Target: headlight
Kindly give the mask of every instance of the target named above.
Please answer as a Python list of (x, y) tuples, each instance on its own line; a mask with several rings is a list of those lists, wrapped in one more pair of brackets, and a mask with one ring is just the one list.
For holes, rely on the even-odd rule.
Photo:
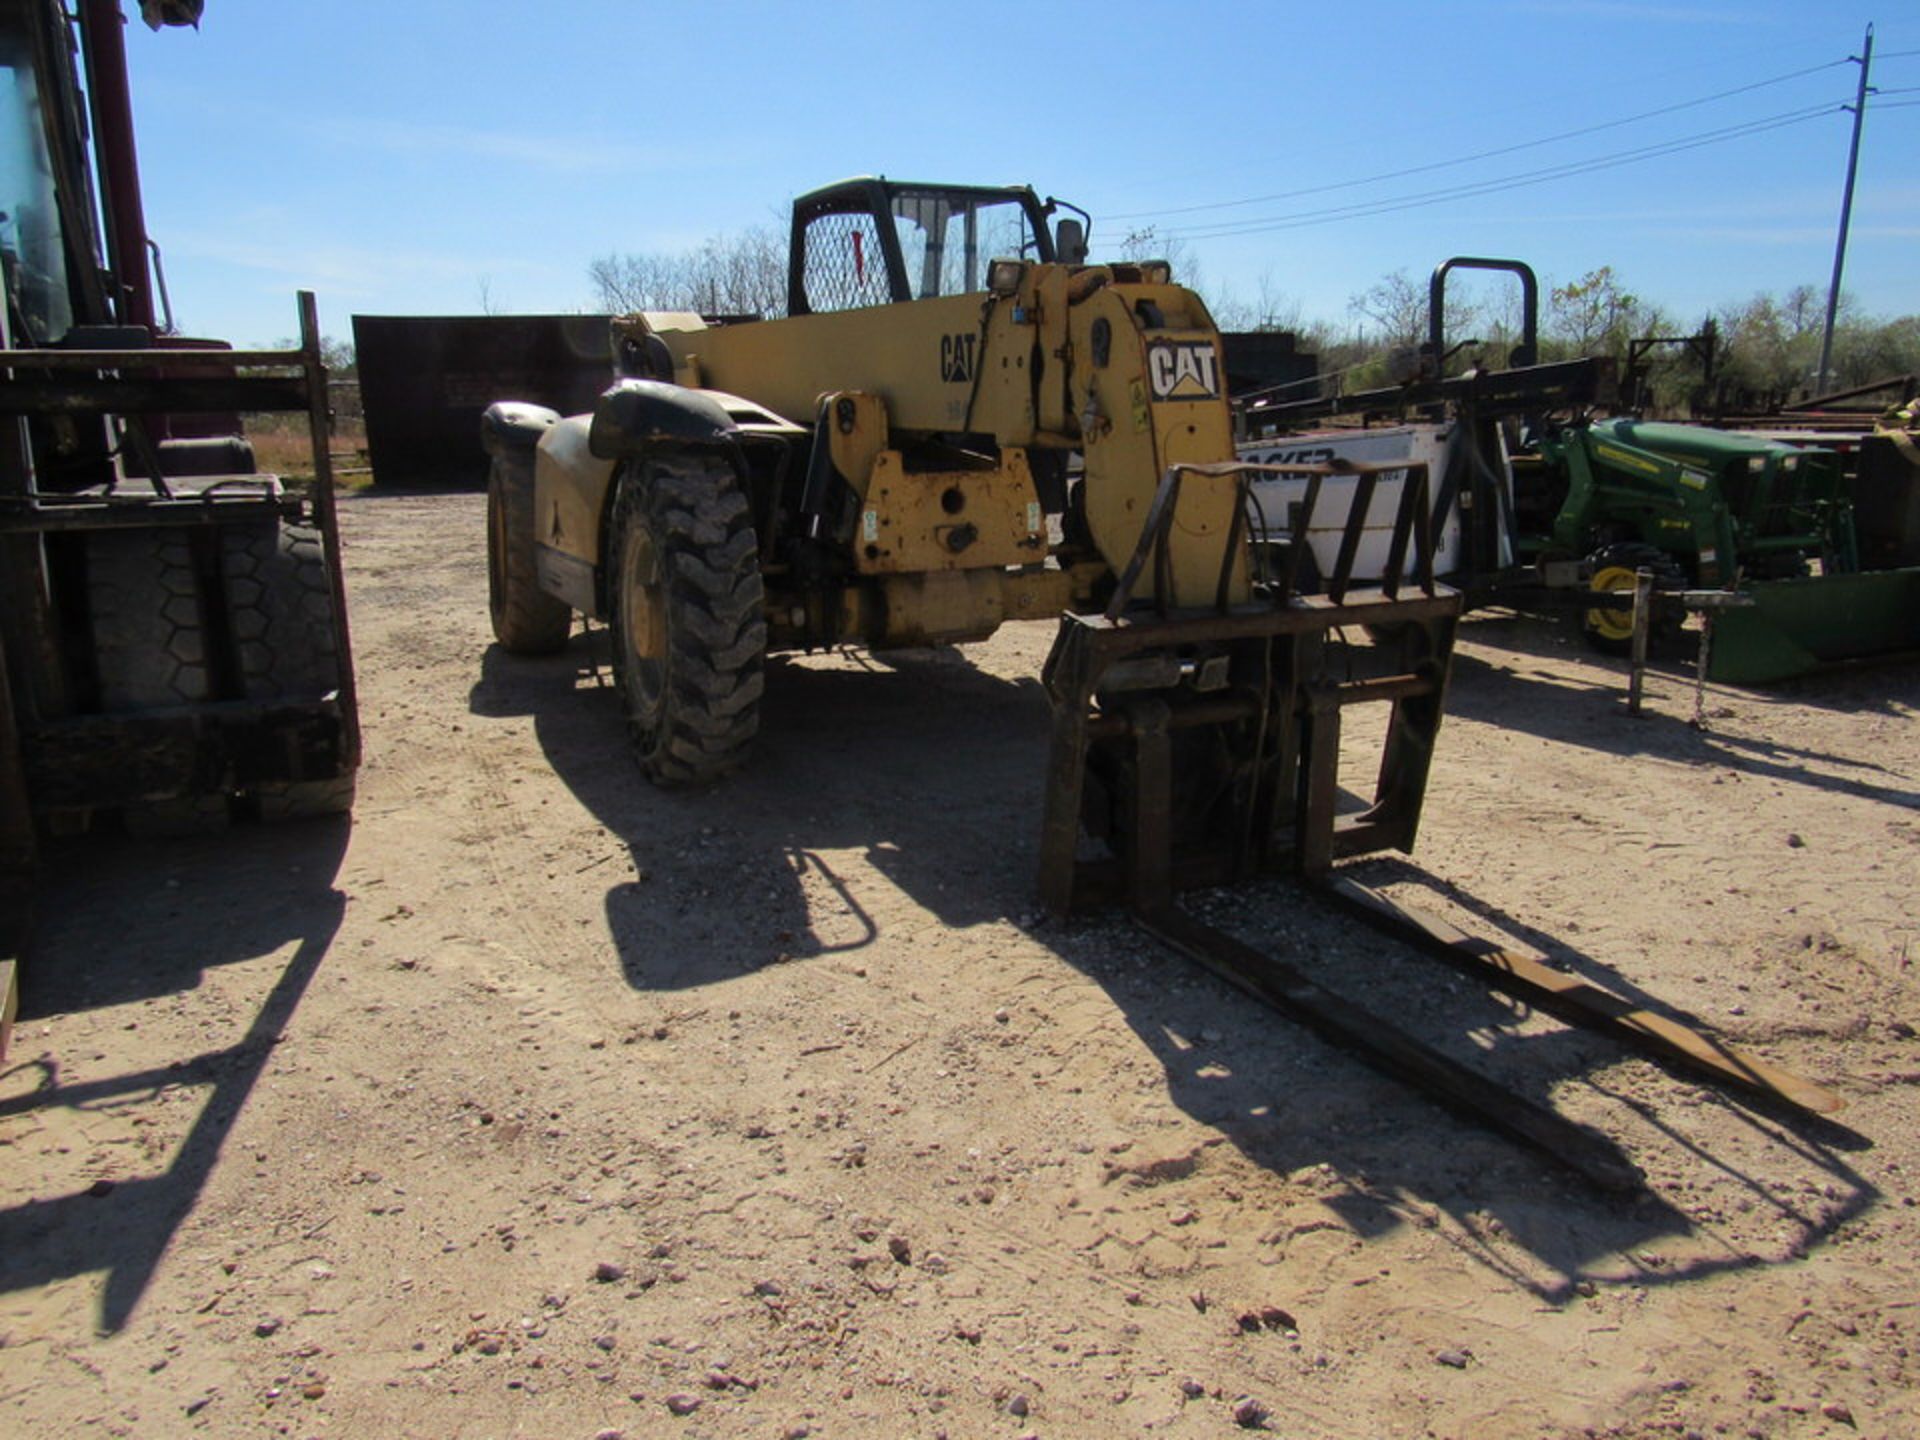
[(998, 259), (990, 262), (988, 273), (988, 288), (994, 294), (1003, 297), (1011, 296), (1017, 292), (1024, 267), (1023, 262), (1017, 259)]

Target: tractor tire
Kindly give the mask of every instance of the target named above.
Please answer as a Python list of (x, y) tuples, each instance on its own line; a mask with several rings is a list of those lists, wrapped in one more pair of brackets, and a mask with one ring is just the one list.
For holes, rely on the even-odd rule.
[(571, 626), (571, 609), (566, 603), (539, 589), (535, 558), (534, 472), (531, 454), (493, 457), (489, 471), (487, 520), (489, 608), (495, 638), (509, 653), (530, 655), (554, 653), (565, 646)]
[[(88, 621), (92, 636), (100, 709), (121, 714), (162, 706), (203, 703), (212, 697), (212, 685), (200, 581), (188, 531), (155, 529), (97, 532), (87, 537)], [(137, 838), (167, 838), (218, 832), (229, 823), (228, 795), (221, 793), (189, 793), (131, 802), (122, 809), (126, 832)]]
[[(1637, 570), (1644, 567), (1653, 571), (1655, 590), (1672, 591), (1686, 588), (1686, 574), (1672, 557), (1654, 545), (1642, 543), (1615, 543), (1596, 551), (1590, 558), (1591, 578), (1588, 585), (1589, 590), (1623, 592), (1628, 602), (1623, 610), (1594, 606), (1581, 611), (1582, 634), (1588, 645), (1599, 653), (1614, 656), (1628, 656), (1632, 644), (1633, 612), (1631, 598), (1635, 590)], [(1661, 639), (1678, 626), (1657, 624), (1652, 637)]]
[[(321, 535), (307, 525), (262, 523), (229, 528), (221, 535), (223, 582), (237, 670), (246, 699), (269, 701), (313, 701), (341, 689), (344, 677), (330, 578)], [(262, 820), (275, 821), (350, 812), (355, 796), (355, 774), (311, 780), (265, 782), (252, 787)]]
[(757, 732), (767, 638), (756, 533), (747, 495), (724, 455), (693, 452), (653, 454), (629, 465), (618, 478), (608, 549), (608, 604), (615, 679), (637, 765), (657, 785), (676, 786), (709, 783), (740, 767)]

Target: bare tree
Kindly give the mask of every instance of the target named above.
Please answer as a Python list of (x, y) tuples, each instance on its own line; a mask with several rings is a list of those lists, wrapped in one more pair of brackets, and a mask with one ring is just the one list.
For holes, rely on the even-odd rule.
[(1162, 234), (1156, 226), (1147, 226), (1129, 232), (1120, 239), (1115, 258), (1128, 262), (1162, 260), (1168, 263), (1174, 280), (1189, 289), (1202, 290), (1200, 265), (1186, 241), (1177, 236)]
[[(1415, 347), (1427, 337), (1428, 291), (1410, 278), (1406, 270), (1401, 269), (1383, 277), (1367, 290), (1351, 297), (1348, 308), (1351, 315), (1376, 327), (1378, 342), (1387, 349)], [(1449, 323), (1449, 332), (1459, 327)], [(1457, 319), (1450, 314), (1449, 322)]]
[(1299, 337), (1303, 349), (1320, 349), (1333, 342), (1332, 328), (1322, 322), (1309, 320), (1299, 299), (1280, 290), (1270, 270), (1260, 274), (1252, 299), (1245, 299), (1226, 285), (1215, 286), (1207, 297), (1208, 307), (1220, 328), (1227, 331), (1291, 333)]
[(680, 253), (634, 252), (607, 255), (591, 262), (587, 273), (601, 307), (615, 313), (643, 310), (694, 310), (706, 313), (778, 316), (785, 311), (787, 269), (784, 238), (763, 225), (735, 235), (711, 237), (695, 250)]
[[(1801, 284), (1788, 291), (1779, 308), (1785, 321), (1795, 334), (1810, 333), (1824, 327), (1824, 297), (1813, 285)], [(1837, 313), (1851, 319), (1853, 308), (1850, 297), (1842, 293)]]

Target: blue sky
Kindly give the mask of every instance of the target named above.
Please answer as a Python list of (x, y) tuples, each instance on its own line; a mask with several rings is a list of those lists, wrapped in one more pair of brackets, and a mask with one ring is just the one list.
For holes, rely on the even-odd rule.
[[(1858, 53), (1867, 22), (1876, 21), (1874, 84), (1886, 94), (1869, 104), (1845, 287), (1869, 315), (1920, 313), (1920, 5), (1913, 0), (1373, 0), (1369, 3), (971, 3), (653, 3), (649, 0), (330, 0), (210, 0), (200, 32), (128, 30), (150, 228), (162, 246), (182, 327), (249, 345), (292, 333), (296, 287), (318, 291), (325, 330), (345, 337), (351, 315), (569, 311), (593, 308), (588, 262), (611, 252), (679, 249), (756, 224), (782, 225), (791, 196), (849, 173), (1034, 185), (1093, 212), (1095, 254), (1134, 227), (1180, 237), (1205, 294), (1345, 323), (1350, 298), (1396, 269), (1420, 277), (1449, 254), (1517, 256), (1555, 282), (1610, 264), (1628, 287), (1688, 322), (1759, 291), (1826, 283), (1831, 264)], [(1516, 177), (1769, 123), (1777, 126), (1583, 174), (1499, 189)], [(1324, 218), (1313, 212), (1433, 195), (1418, 208)]]

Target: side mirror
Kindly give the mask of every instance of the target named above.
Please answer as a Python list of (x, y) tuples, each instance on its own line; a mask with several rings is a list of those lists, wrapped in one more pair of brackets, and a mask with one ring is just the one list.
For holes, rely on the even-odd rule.
[(158, 31), (164, 26), (190, 26), (197, 29), (204, 6), (204, 0), (139, 0), (142, 17), (152, 30)]
[(1062, 263), (1079, 265), (1086, 263), (1087, 249), (1084, 224), (1080, 221), (1069, 217), (1060, 219), (1057, 223), (1055, 233), (1055, 248), (1057, 259)]

